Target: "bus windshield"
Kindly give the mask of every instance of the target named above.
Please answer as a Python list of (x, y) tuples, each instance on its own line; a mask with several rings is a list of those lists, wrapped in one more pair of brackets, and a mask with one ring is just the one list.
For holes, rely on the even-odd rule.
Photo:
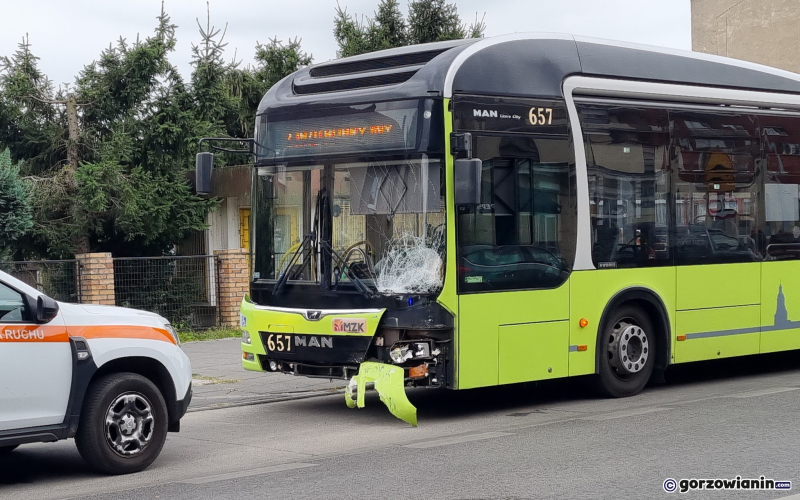
[(372, 160), (357, 157), (327, 162), (257, 167), (254, 171), (254, 230), (253, 279), (258, 280), (277, 280), (283, 276), (285, 281), (322, 283), (323, 288), (335, 289), (364, 284), (371, 292), (383, 294), (437, 293), (442, 285), (445, 226), (441, 160), (424, 154), (416, 154), (394, 159)]

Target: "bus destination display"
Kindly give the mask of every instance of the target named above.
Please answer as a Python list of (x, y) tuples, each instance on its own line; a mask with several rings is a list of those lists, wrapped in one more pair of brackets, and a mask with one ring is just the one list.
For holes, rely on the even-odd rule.
[(284, 158), (314, 155), (326, 155), (365, 151), (384, 151), (409, 150), (416, 147), (416, 126), (418, 111), (418, 102), (403, 102), (404, 107), (396, 107), (398, 103), (372, 104), (363, 109), (350, 108), (337, 110), (334, 115), (295, 119), (271, 120), (268, 116), (260, 130), (259, 139), (259, 154), (266, 158)]

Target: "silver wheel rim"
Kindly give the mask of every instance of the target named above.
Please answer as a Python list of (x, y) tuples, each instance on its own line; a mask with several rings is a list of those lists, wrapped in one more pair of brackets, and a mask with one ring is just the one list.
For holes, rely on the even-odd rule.
[(624, 377), (638, 373), (645, 367), (650, 353), (650, 348), (647, 336), (641, 327), (626, 319), (617, 323), (609, 338), (608, 351), (609, 364), (614, 372), (619, 376)]
[(105, 434), (107, 442), (114, 452), (123, 457), (132, 457), (142, 452), (152, 439), (155, 422), (151, 403), (144, 395), (134, 392), (129, 392), (118, 396), (110, 405), (107, 411), (105, 421)]

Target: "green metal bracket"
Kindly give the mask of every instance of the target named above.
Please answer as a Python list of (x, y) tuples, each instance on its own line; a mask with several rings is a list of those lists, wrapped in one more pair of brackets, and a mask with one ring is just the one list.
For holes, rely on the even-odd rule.
[(378, 391), (381, 400), (393, 415), (415, 427), (417, 426), (416, 408), (411, 404), (405, 393), (405, 382), (404, 369), (397, 366), (373, 362), (365, 362), (360, 365), (358, 374), (351, 379), (346, 391), (346, 403), (349, 408), (361, 408), (365, 407), (364, 396), (367, 389), (367, 384), (373, 384), (374, 389)]

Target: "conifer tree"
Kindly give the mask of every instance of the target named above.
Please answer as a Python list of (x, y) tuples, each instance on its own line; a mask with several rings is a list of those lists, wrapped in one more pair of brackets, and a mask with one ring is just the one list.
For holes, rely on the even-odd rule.
[(400, 9), (398, 0), (381, 0), (372, 18), (364, 17), (360, 20), (337, 5), (334, 23), (334, 36), (339, 47), (338, 56), (345, 57), (378, 50), (415, 44), (483, 36), (485, 25), (482, 19), (468, 26), (463, 24), (454, 3), (448, 3), (444, 0), (411, 0), (408, 5), (408, 16), (404, 19)]
[(12, 164), (10, 151), (7, 147), (0, 155), (0, 257), (8, 252), (15, 241), (29, 231), (33, 225), (33, 215), (31, 205), (31, 194), (28, 186), (19, 176), (19, 164)]
[[(15, 206), (23, 207), (28, 198), (30, 211), (19, 207), (14, 222), (1, 227), (14, 228), (14, 240), (5, 236), (16, 258), (67, 258), (84, 251), (108, 251), (117, 256), (158, 255), (168, 251), (191, 231), (205, 229), (205, 214), (218, 203), (195, 196), (187, 182), (187, 170), (192, 169), (200, 137), (252, 137), (257, 106), (266, 91), (282, 77), (311, 62), (311, 57), (301, 50), (299, 38), (284, 44), (274, 39), (265, 44), (257, 44), (255, 63), (241, 68), (235, 57), (226, 61), (225, 28), (216, 29), (209, 20), (198, 24), (201, 39), (192, 48), (192, 74), (186, 81), (168, 59), (176, 47), (176, 27), (162, 8), (153, 35), (130, 42), (121, 38), (81, 71), (74, 85), (56, 88), (39, 69), (26, 36), (13, 56), (0, 59), (0, 148), (9, 148), (9, 161), (16, 166), (3, 168), (0, 188), (9, 200), (13, 191)], [(242, 157), (220, 156), (220, 163), (243, 161)]]

